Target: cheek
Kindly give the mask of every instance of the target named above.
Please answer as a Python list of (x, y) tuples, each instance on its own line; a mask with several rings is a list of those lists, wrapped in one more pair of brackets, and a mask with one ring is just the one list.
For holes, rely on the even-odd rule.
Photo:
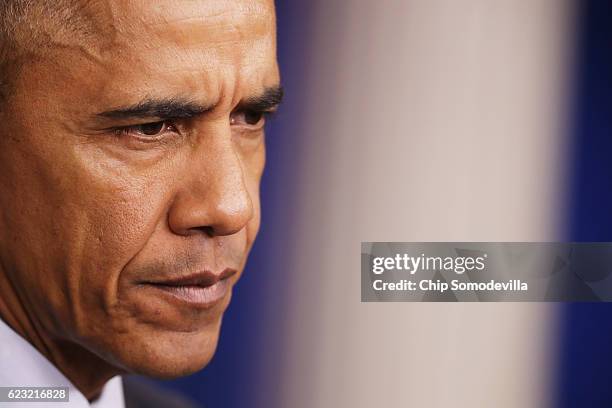
[(141, 188), (133, 192), (110, 193), (105, 190), (89, 191), (96, 196), (95, 202), (88, 201), (82, 204), (83, 210), (87, 212), (87, 221), (79, 226), (86, 229), (80, 242), (76, 243), (79, 248), (80, 256), (80, 265), (74, 265), (81, 270), (81, 280), (88, 280), (100, 278), (110, 284), (116, 279), (119, 272), (145, 245), (159, 219), (162, 205), (154, 192)]
[(248, 176), (246, 181), (247, 187), (253, 206), (253, 216), (247, 225), (246, 229), (247, 235), (247, 241), (248, 249), (250, 249), (254, 241), (259, 230), (261, 219), (260, 185), (264, 167), (265, 165), (265, 146), (263, 142), (255, 154), (244, 159), (246, 170), (245, 172)]
[(246, 226), (247, 244), (247, 249), (251, 248), (259, 230), (261, 221), (261, 212), (259, 192), (259, 186), (258, 184), (250, 190), (250, 193), (253, 206), (253, 216)]
[(74, 185), (79, 187), (58, 193), (68, 204), (61, 214), (64, 236), (59, 250), (64, 254), (63, 269), (68, 281), (69, 307), (75, 331), (82, 336), (97, 330), (89, 326), (103, 320), (120, 321), (116, 316), (122, 313), (118, 297), (119, 280), (125, 268), (146, 246), (154, 232), (162, 223), (172, 197), (172, 179), (167, 175), (171, 167), (168, 163), (164, 168), (135, 169), (122, 163), (110, 161), (106, 158), (83, 154), (72, 176)]
[(107, 179), (98, 184), (93, 183), (88, 190), (90, 198), (80, 204), (81, 209), (87, 213), (87, 243), (90, 247), (87, 255), (121, 264), (125, 263), (146, 244), (148, 238), (161, 218), (167, 202), (166, 193), (163, 188), (144, 182), (133, 183), (129, 186), (123, 185), (118, 188)]
[[(87, 213), (87, 239), (82, 249), (83, 261), (81, 268), (84, 274), (83, 280), (101, 277), (101, 286), (105, 286), (107, 299), (112, 299), (112, 290), (116, 285), (119, 273), (146, 245), (156, 228), (162, 223), (167, 212), (172, 195), (172, 179), (162, 170), (156, 168), (145, 171), (136, 171), (118, 162), (103, 168), (96, 166), (86, 167), (79, 175), (89, 184), (87, 198), (78, 205)], [(102, 285), (105, 279), (106, 284)]]
[(172, 183), (165, 179), (163, 171), (147, 172), (133, 170), (121, 163), (111, 163), (98, 155), (71, 149), (27, 141), (28, 151), (5, 145), (0, 157), (1, 216), (2, 258), (21, 288), (28, 288), (27, 293), (22, 294), (35, 314), (49, 317), (47, 329), (54, 332), (82, 331), (87, 317), (103, 318), (112, 311), (116, 296), (116, 284), (122, 269), (146, 243), (149, 237), (166, 210), (170, 195), (168, 188)]

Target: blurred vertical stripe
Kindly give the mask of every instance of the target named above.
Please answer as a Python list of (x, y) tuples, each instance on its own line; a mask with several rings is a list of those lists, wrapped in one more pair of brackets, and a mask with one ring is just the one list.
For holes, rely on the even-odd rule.
[(304, 126), (293, 135), (301, 147), (298, 189), (292, 201), (297, 207), (297, 224), (290, 235), (294, 248), (291, 254), (286, 324), (290, 335), (281, 352), (286, 356), (279, 386), (281, 397), (270, 406), (289, 407), (367, 407), (372, 406), (475, 407), (539, 407), (551, 405), (554, 385), (551, 381), (552, 359), (556, 356), (557, 308), (541, 304), (359, 304), (359, 241), (395, 240), (402, 241), (452, 240), (521, 241), (562, 239), (567, 155), (565, 116), (573, 33), (572, 2), (555, 0), (379, 1), (346, 1), (317, 3), (312, 23), (316, 29), (304, 81)]

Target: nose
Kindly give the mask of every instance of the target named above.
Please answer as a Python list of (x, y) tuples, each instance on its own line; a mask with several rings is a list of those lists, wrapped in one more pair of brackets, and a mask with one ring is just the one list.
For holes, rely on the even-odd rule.
[(217, 135), (203, 142), (201, 147), (192, 152), (193, 159), (188, 167), (181, 189), (176, 195), (169, 211), (168, 220), (170, 229), (175, 233), (181, 235), (190, 235), (203, 232), (211, 236), (232, 235), (242, 230), (253, 217), (253, 202), (248, 190), (242, 163), (234, 148), (230, 137), (221, 137)]

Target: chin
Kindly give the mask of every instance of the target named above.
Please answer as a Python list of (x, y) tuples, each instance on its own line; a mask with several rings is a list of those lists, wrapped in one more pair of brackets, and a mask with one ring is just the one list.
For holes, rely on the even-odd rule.
[(217, 323), (200, 332), (166, 332), (144, 338), (139, 341), (132, 341), (119, 352), (120, 364), (127, 372), (160, 379), (172, 379), (192, 374), (204, 368), (212, 359), (217, 347), (221, 318)]

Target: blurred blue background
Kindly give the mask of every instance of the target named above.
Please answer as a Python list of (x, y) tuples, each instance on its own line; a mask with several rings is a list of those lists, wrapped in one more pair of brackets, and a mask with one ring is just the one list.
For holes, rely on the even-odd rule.
[[(612, 2), (604, 0), (583, 0), (578, 2), (577, 18), (578, 24), (576, 47), (576, 68), (573, 105), (572, 144), (572, 163), (573, 168), (569, 200), (570, 204), (569, 240), (586, 242), (599, 241), (612, 241)], [(588, 407), (612, 407), (612, 388), (610, 384), (612, 373), (612, 309), (609, 304), (586, 304), (564, 304), (561, 316), (562, 320), (557, 406), (561, 408)]]

